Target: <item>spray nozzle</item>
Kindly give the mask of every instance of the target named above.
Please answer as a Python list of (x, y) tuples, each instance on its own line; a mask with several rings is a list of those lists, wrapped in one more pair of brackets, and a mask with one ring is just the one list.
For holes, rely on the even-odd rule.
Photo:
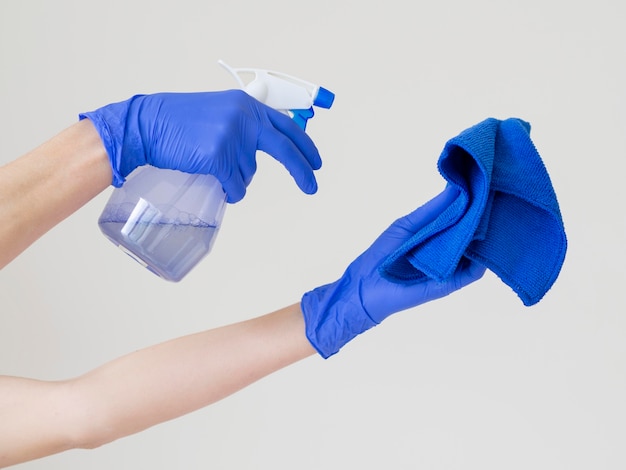
[(221, 60), (217, 62), (232, 74), (242, 90), (265, 104), (290, 116), (302, 129), (306, 128), (307, 121), (314, 115), (313, 106), (329, 109), (332, 105), (334, 100), (334, 94), (327, 89), (306, 81), (283, 73), (261, 69), (247, 68), (232, 68)]

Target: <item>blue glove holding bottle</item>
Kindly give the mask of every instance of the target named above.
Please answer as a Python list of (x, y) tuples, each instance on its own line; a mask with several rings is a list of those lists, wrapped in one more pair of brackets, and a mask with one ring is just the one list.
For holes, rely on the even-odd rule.
[(438, 217), (459, 194), (455, 188), (447, 187), (443, 192), (427, 203), (410, 214), (395, 221), (366, 251), (353, 261), (339, 280), (333, 283), (319, 287), (305, 294), (300, 302), (305, 321), (307, 338), (322, 357), (327, 358), (339, 351), (341, 347), (358, 335), (376, 325), (392, 314), (447, 295), (481, 278), (485, 271), (485, 267), (468, 259), (463, 259), (455, 273), (448, 279), (442, 282), (432, 280), (413, 284), (396, 283), (382, 277), (378, 270), (385, 259), (390, 255), (415, 233)]
[(95, 111), (81, 114), (80, 119), (88, 118), (93, 122), (105, 145), (113, 171), (113, 186), (120, 187), (135, 168), (147, 164), (160, 168), (178, 170), (189, 173), (211, 174), (219, 180), (231, 203), (241, 200), (256, 170), (256, 151), (261, 150), (271, 155), (285, 166), (303, 192), (313, 194), (318, 190), (314, 172), (321, 167), (321, 159), (313, 141), (287, 116), (261, 103), (240, 89), (214, 92), (182, 93), (164, 93), (135, 96), (126, 101), (105, 106)]

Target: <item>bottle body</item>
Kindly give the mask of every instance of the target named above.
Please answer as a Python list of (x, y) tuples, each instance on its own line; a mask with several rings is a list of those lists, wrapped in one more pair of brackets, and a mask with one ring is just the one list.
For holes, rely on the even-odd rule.
[(166, 280), (178, 282), (210, 252), (221, 225), (226, 205), (226, 196), (219, 181), (211, 175), (189, 174), (174, 170), (159, 169), (146, 165), (135, 170), (127, 179), (123, 186), (114, 190), (98, 221), (99, 227), (106, 237), (146, 268)]

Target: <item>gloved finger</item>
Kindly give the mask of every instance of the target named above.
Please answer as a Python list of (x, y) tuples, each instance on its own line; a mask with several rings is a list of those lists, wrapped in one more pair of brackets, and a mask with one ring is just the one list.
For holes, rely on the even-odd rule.
[(310, 137), (289, 117), (269, 107), (267, 115), (271, 123), (276, 130), (291, 140), (314, 170), (321, 168), (322, 162), (318, 149)]
[(454, 285), (450, 292), (460, 289), (480, 279), (484, 274), (487, 268), (479, 262), (463, 257), (460, 262), (453, 276)]
[(423, 228), (435, 220), (455, 201), (459, 194), (459, 189), (448, 185), (444, 190), (432, 199), (412, 212), (396, 220), (389, 228), (386, 232), (387, 237), (393, 237), (402, 241), (415, 234)]
[(244, 179), (241, 173), (236, 169), (234, 169), (229, 178), (225, 180), (221, 181), (223, 189), (227, 196), (227, 203), (235, 203), (241, 200), (245, 196), (246, 190), (246, 186), (244, 183)]
[(244, 148), (240, 151), (242, 152), (237, 159), (243, 183), (247, 187), (250, 183), (257, 169), (256, 154), (257, 149), (256, 142), (251, 139), (244, 140), (250, 145), (244, 145)]
[(453, 275), (448, 279), (441, 281), (431, 280), (423, 284), (427, 291), (425, 297), (425, 301), (434, 300), (448, 295), (478, 280), (482, 277), (486, 270), (485, 266), (475, 261), (463, 257), (459, 263), (459, 265)]
[(314, 194), (317, 190), (317, 182), (313, 172), (313, 168), (310, 163), (291, 140), (281, 133), (275, 131), (268, 135), (265, 131), (259, 136), (258, 149), (267, 153), (284, 165), (302, 191), (308, 194)]
[(426, 280), (422, 282), (409, 284), (395, 283), (382, 279), (377, 282), (386, 284), (384, 289), (371, 289), (367, 297), (369, 315), (378, 323), (391, 314), (434, 300), (444, 297), (480, 279), (487, 268), (477, 262), (463, 257), (458, 268), (452, 276), (444, 281)]

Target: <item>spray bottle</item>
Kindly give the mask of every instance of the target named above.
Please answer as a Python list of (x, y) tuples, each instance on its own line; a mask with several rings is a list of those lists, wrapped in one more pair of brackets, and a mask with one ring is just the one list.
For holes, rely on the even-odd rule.
[[(226, 196), (219, 181), (212, 175), (189, 174), (174, 170), (160, 169), (147, 165), (132, 171), (123, 186), (114, 190), (98, 221), (100, 229), (107, 238), (142, 265), (165, 280), (178, 282), (210, 252), (222, 223), (226, 204)], [(278, 72), (249, 68), (233, 68), (219, 60), (222, 66), (233, 75), (241, 89), (265, 104), (288, 115), (305, 131), (308, 119), (314, 116), (313, 106), (329, 109), (334, 101), (334, 94), (326, 89), (300, 79)], [(246, 83), (245, 77), (252, 79)]]

